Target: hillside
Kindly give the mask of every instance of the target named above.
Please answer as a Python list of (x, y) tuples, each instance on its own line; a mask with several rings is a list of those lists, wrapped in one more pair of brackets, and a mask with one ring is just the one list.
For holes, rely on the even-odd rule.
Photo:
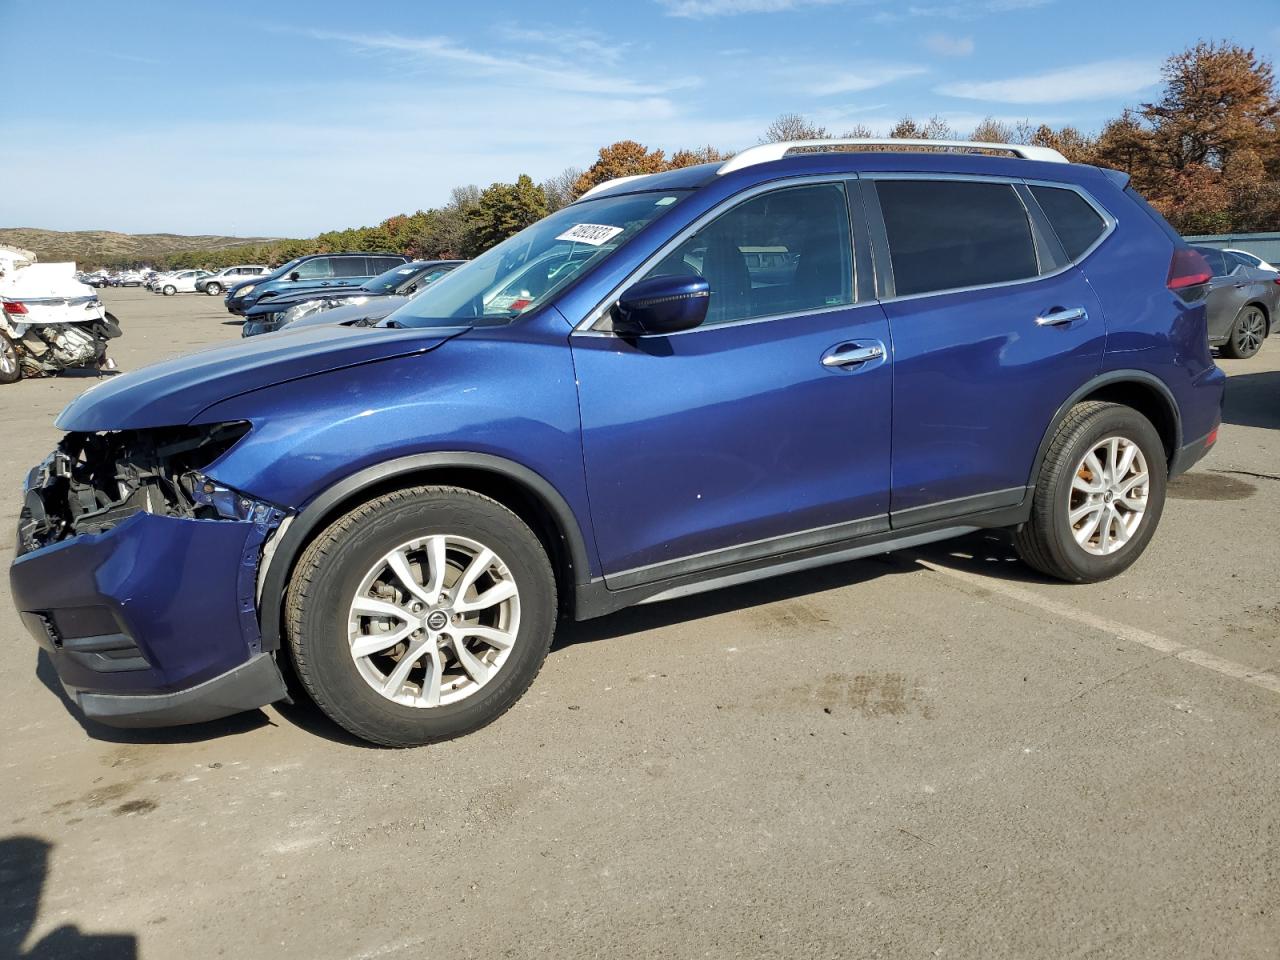
[(76, 261), (81, 268), (91, 269), (103, 266), (143, 264), (169, 254), (181, 251), (202, 251), (269, 242), (279, 238), (248, 238), (221, 236), (187, 236), (171, 234), (128, 234), (109, 231), (87, 231), (65, 232), (18, 227), (0, 229), (0, 243), (19, 247), (34, 251), (42, 262)]

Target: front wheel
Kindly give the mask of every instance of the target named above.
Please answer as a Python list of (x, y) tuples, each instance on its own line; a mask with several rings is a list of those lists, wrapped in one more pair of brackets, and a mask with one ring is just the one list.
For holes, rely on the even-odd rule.
[(162, 292), (164, 296), (172, 296), (176, 294), (176, 288), (172, 285), (164, 285)]
[(1093, 582), (1116, 576), (1136, 561), (1152, 538), (1164, 506), (1167, 477), (1166, 455), (1161, 439), (1149, 420), (1132, 408), (1116, 404), (1092, 401), (1075, 405), (1055, 433), (1036, 482), (1030, 519), (1014, 533), (1015, 546), (1023, 560), (1038, 571), (1069, 582)]
[(1255, 306), (1246, 306), (1240, 313), (1233, 324), (1227, 342), (1222, 345), (1221, 350), (1224, 357), (1235, 359), (1247, 359), (1257, 354), (1266, 335), (1266, 318), (1261, 309)]
[(309, 695), (328, 716), (354, 735), (380, 745), (405, 747), (454, 738), (485, 726), (510, 708), (532, 683), (550, 647), (557, 610), (555, 580), (546, 554), (537, 538), (521, 520), (497, 502), (459, 487), (421, 486), (389, 493), (362, 505), (333, 523), (306, 549), (292, 577), (286, 604), (287, 635), (298, 677)]
[(220, 295), (223, 291), (221, 284), (214, 282), (206, 284), (205, 291), (206, 295), (211, 296), (215, 296)]
[(16, 344), (5, 334), (0, 331), (0, 384), (11, 384), (17, 382), (21, 377), (21, 365)]

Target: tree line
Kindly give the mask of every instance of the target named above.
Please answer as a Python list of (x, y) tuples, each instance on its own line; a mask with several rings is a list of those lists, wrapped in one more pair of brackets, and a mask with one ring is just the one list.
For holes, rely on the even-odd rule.
[[(1117, 168), (1130, 174), (1134, 186), (1183, 234), (1280, 230), (1280, 100), (1271, 63), (1252, 49), (1228, 42), (1201, 42), (1167, 59), (1162, 69), (1163, 86), (1159, 99), (1128, 108), (1092, 135), (1073, 127), (983, 120), (966, 138), (936, 116), (921, 123), (907, 116), (890, 129), (888, 137), (1029, 144), (1056, 148), (1071, 161)], [(289, 239), (212, 251), (183, 251), (166, 256), (156, 266), (163, 268), (218, 268), (239, 263), (282, 263), (300, 255), (351, 250), (397, 253), (425, 259), (470, 258), (569, 203), (595, 185), (616, 177), (652, 173), (729, 158), (733, 152), (706, 146), (667, 153), (625, 139), (601, 148), (589, 168), (571, 167), (539, 184), (523, 173), (512, 183), (456, 187), (442, 207), (391, 216), (377, 225), (325, 232), (309, 239)], [(762, 134), (761, 142), (833, 138), (837, 135), (797, 113), (779, 115)], [(876, 136), (873, 130), (860, 126), (837, 134), (843, 138)]]

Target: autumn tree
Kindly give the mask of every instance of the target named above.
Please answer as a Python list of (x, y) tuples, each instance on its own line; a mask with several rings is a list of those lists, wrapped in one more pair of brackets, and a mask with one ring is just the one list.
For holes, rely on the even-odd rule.
[(712, 146), (707, 146), (691, 149), (682, 149), (673, 153), (667, 164), (667, 169), (677, 169), (704, 163), (725, 161), (730, 158), (733, 154), (723, 152)]
[(661, 150), (650, 151), (647, 147), (633, 140), (623, 140), (601, 148), (595, 161), (577, 180), (574, 186), (574, 197), (579, 196), (596, 185), (619, 177), (649, 174), (664, 171), (667, 167), (665, 153)]

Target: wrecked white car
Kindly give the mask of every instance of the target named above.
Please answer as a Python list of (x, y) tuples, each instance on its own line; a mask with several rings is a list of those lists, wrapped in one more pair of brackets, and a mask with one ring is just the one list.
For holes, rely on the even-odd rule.
[(117, 318), (106, 311), (94, 290), (76, 279), (74, 263), (36, 264), (34, 255), (10, 248), (0, 248), (0, 384), (11, 384), (24, 377), (51, 375), (73, 367), (114, 371), (115, 363), (107, 357), (107, 342), (121, 335)]

